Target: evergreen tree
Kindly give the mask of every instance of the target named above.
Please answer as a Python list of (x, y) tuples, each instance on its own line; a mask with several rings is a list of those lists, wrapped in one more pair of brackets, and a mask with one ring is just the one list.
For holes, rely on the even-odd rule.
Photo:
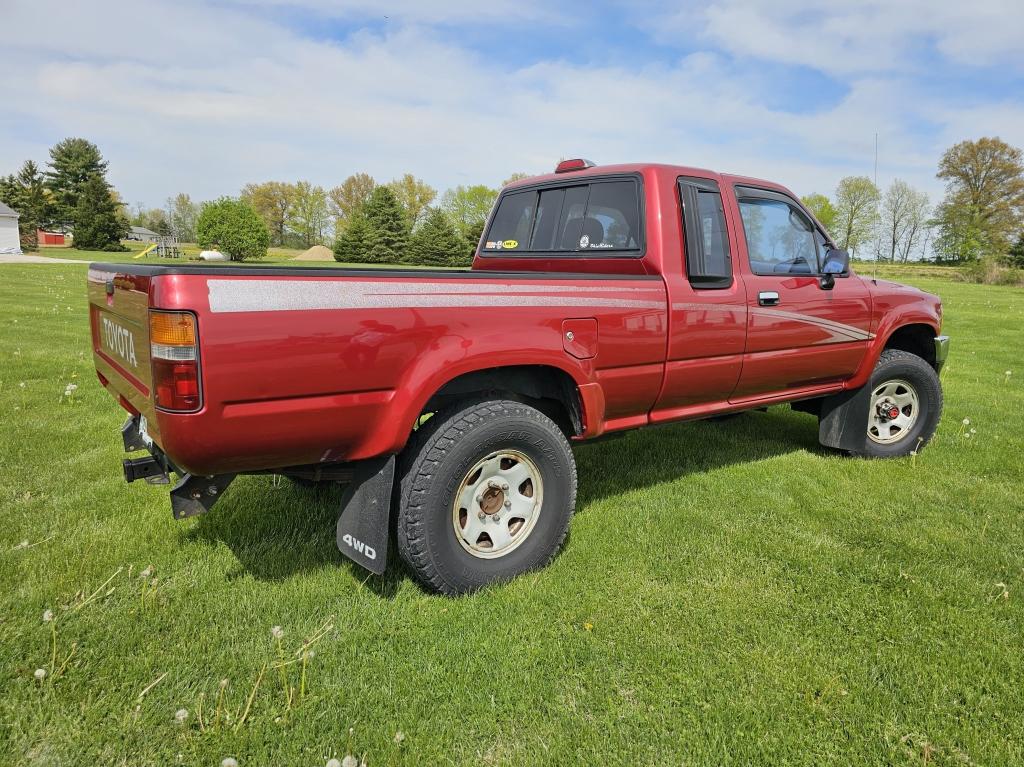
[(366, 260), (376, 263), (397, 263), (402, 260), (408, 245), (408, 233), (405, 214), (393, 191), (388, 186), (378, 186), (373, 190), (365, 207), (364, 213), (371, 231), (370, 248)]
[(29, 159), (23, 165), (16, 178), (20, 191), (20, 207), (15, 208), (20, 213), (19, 232), (23, 250), (33, 251), (38, 249), (38, 231), (48, 218), (48, 193), (44, 185), (44, 179), (37, 165)]
[(1010, 266), (1017, 268), (1024, 268), (1024, 233), (1021, 233), (1016, 242), (1008, 251), (1007, 261)]
[(465, 241), (458, 233), (446, 214), (438, 208), (429, 208), (425, 220), (411, 236), (406, 261), (417, 264), (444, 266), (463, 265), (466, 261)]
[(338, 234), (333, 250), (337, 261), (349, 263), (363, 263), (371, 261), (370, 255), (373, 242), (373, 233), (362, 208), (358, 208), (348, 216), (348, 223), (344, 230)]
[(96, 145), (82, 138), (68, 138), (51, 147), (50, 154), (49, 170), (46, 174), (47, 185), (54, 197), (54, 218), (63, 223), (69, 222), (76, 223), (74, 217), (80, 195), (85, 185), (91, 177), (98, 176), (104, 180), (108, 165)]
[(119, 240), (127, 233), (127, 220), (121, 212), (110, 187), (100, 175), (94, 174), (84, 181), (79, 190), (77, 203), (73, 213), (75, 222), (74, 237), (75, 247), (85, 250), (119, 251), (124, 249)]

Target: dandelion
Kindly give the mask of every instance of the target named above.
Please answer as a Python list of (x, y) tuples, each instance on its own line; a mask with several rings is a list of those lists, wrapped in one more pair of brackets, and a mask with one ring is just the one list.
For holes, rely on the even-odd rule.
[(354, 756), (350, 755), (346, 755), (341, 763), (341, 767), (358, 767), (358, 760)]
[(188, 710), (184, 708), (177, 710), (174, 716), (176, 723), (180, 725), (184, 725), (187, 720), (189, 716)]
[(396, 744), (401, 744), (405, 739), (405, 734), (401, 731), (397, 731), (395, 734), (393, 739)]
[(19, 382), (19, 387), (21, 388), (25, 388), (26, 385), (25, 382)]
[(46, 670), (42, 668), (37, 668), (34, 673), (34, 677), (38, 682), (42, 682), (45, 678), (47, 674)]
[(583, 627), (585, 630), (589, 632), (593, 630), (593, 624), (589, 622), (584, 622)]
[(977, 432), (978, 431), (974, 428), (971, 428), (969, 433), (972, 434), (976, 434)]
[(232, 757), (225, 757), (221, 763), (221, 767), (238, 767), (238, 763), (236, 759)]
[(281, 626), (273, 626), (270, 632), (273, 638), (280, 641), (284, 637), (284, 632)]
[(330, 758), (326, 763), (326, 767), (341, 767), (342, 764), (341, 761), (336, 758)]
[(143, 580), (148, 579), (152, 576), (154, 569), (152, 565), (150, 565), (140, 572), (138, 577)]
[(969, 426), (971, 422), (969, 418), (964, 418), (962, 422), (963, 426)]
[(48, 623), (54, 620), (54, 615), (51, 609), (46, 609), (43, 613), (42, 619), (44, 623)]
[(65, 395), (70, 396), (73, 392), (77, 390), (78, 386), (73, 383), (68, 383), (65, 389)]
[(25, 549), (29, 547), (29, 541), (26, 539), (21, 541), (18, 545), (13, 548), (16, 550)]

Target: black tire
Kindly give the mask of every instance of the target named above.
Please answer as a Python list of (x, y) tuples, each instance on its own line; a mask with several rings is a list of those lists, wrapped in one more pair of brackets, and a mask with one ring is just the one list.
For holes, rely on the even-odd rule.
[[(399, 461), (396, 538), (399, 554), (419, 582), (429, 590), (451, 595), (465, 594), (547, 565), (560, 550), (575, 508), (577, 477), (575, 460), (564, 434), (550, 418), (527, 404), (508, 400), (476, 401), (434, 414), (416, 431)], [(489, 560), (470, 553), (456, 534), (453, 505), (468, 472), (489, 455), (510, 449), (525, 455), (540, 473), (543, 493), (536, 519), (521, 541), (506, 554)]]
[(882, 444), (866, 437), (863, 449), (854, 453), (868, 457), (885, 458), (906, 456), (915, 451), (920, 451), (932, 438), (940, 420), (943, 408), (943, 395), (938, 375), (928, 362), (916, 355), (900, 350), (890, 349), (882, 352), (867, 386), (873, 392), (887, 382), (896, 380), (905, 381), (913, 387), (918, 399), (919, 412), (912, 426), (891, 443)]

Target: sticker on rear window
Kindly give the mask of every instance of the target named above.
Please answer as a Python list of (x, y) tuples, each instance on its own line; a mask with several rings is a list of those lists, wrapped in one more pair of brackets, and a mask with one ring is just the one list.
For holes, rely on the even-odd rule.
[(501, 246), (506, 249), (514, 249), (518, 247), (518, 241), (513, 239), (502, 241)]
[(589, 247), (590, 240), (588, 235), (583, 235), (580, 239), (579, 243), (581, 248), (585, 248)]

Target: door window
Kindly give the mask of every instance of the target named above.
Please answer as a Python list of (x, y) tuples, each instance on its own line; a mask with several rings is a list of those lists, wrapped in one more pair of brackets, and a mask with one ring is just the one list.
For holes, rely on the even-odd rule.
[(788, 274), (814, 274), (818, 272), (818, 258), (814, 227), (804, 213), (794, 205), (779, 199), (749, 197), (738, 200), (745, 233), (751, 270), (757, 275)]

